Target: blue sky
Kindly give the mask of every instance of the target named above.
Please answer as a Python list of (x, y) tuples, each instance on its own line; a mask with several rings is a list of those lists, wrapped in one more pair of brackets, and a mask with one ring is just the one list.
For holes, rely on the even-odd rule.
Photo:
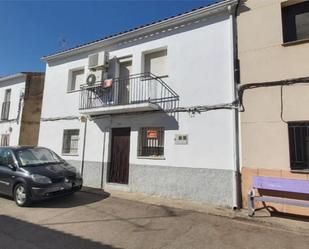
[(179, 13), (214, 2), (213, 0), (196, 1), (194, 0), (183, 0), (175, 1), (171, 0), (159, 1), (124, 1), (48, 1), (6, 1), (0, 0), (0, 76), (6, 75), (22, 71), (45, 71), (45, 64), (39, 59), (44, 55), (49, 54), (110, 35), (115, 33)]

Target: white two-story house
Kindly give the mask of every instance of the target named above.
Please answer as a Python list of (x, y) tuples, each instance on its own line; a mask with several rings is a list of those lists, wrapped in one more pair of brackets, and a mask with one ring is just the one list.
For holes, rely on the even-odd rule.
[(235, 100), (234, 65), (234, 10), (237, 0), (228, 0), (120, 33), (64, 51), (43, 57), (46, 64), (46, 74), (39, 141), (39, 145), (51, 148), (81, 171), (86, 186), (108, 189), (118, 189), (174, 198), (186, 199), (226, 206), (236, 206), (237, 179), (237, 112), (232, 108), (227, 108), (204, 112), (209, 106), (231, 103)]
[(41, 110), (42, 101), (44, 84), (44, 73), (34, 72), (24, 72), (11, 75), (0, 77), (0, 108), (1, 112), (0, 121), (0, 146), (6, 146), (29, 145), (35, 146), (38, 142), (39, 131)]

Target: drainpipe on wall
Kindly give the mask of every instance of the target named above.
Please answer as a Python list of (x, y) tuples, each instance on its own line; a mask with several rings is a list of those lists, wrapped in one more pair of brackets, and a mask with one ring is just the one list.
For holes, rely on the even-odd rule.
[(84, 126), (84, 130), (83, 143), (82, 157), (81, 172), (81, 176), (83, 177), (84, 166), (85, 156), (85, 152), (86, 140), (87, 126), (88, 118), (86, 118)]
[[(109, 148), (106, 145), (106, 133), (107, 131), (111, 131), (112, 121), (112, 117), (113, 116), (109, 115), (110, 122), (108, 126), (106, 127), (104, 127), (103, 144), (102, 162), (101, 181), (101, 186), (102, 190), (104, 187), (104, 177), (108, 177), (106, 175), (104, 176), (104, 173), (105, 172), (107, 173), (107, 169), (106, 171), (104, 171), (104, 167), (105, 164), (104, 159), (105, 161), (106, 148)], [(111, 132), (110, 133), (111, 135)]]
[[(234, 134), (234, 142), (235, 140), (234, 149), (235, 147), (234, 156), (234, 160), (233, 181), (233, 209), (240, 209), (242, 201), (241, 198), (241, 188), (240, 165), (240, 121), (238, 109), (234, 109), (234, 123), (235, 127)], [(238, 55), (237, 32), (237, 17), (240, 0), (238, 1), (236, 6), (233, 12), (231, 5), (227, 7), (230, 13), (230, 37), (232, 46), (231, 49), (233, 51), (231, 55), (232, 68), (232, 72), (231, 79), (233, 83), (233, 94), (234, 100), (238, 100), (238, 89), (237, 84), (239, 84), (239, 70)]]

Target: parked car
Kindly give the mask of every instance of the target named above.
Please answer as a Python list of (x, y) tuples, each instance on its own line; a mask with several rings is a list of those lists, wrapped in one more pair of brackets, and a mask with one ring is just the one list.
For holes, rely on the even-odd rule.
[(0, 147), (0, 194), (1, 194), (13, 197), (18, 206), (28, 206), (32, 201), (44, 199), (73, 193), (81, 189), (83, 181), (81, 175), (76, 170), (76, 169), (51, 150), (43, 147), (36, 147), (23, 146), (19, 147)]

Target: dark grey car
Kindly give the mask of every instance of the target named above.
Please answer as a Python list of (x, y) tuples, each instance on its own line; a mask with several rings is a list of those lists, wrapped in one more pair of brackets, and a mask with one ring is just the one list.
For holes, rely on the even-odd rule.
[(81, 189), (83, 181), (81, 175), (77, 172), (75, 168), (70, 165), (53, 151), (43, 147), (33, 147), (23, 146), (21, 147), (0, 147), (0, 194), (13, 197), (18, 206), (25, 206), (30, 205), (31, 201), (44, 199), (73, 193)]

